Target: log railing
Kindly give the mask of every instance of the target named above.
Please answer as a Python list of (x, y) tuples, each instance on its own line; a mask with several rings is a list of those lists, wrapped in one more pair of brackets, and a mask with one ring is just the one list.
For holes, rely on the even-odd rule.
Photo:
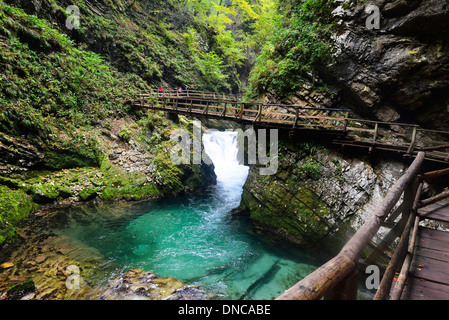
[(212, 92), (203, 91), (187, 89), (182, 89), (180, 93), (177, 89), (164, 89), (160, 93), (158, 89), (154, 89), (149, 91), (141, 92), (140, 97), (147, 98), (153, 96), (157, 96), (163, 98), (188, 98), (197, 99), (220, 100), (237, 101), (241, 98), (242, 94), (231, 94)]
[[(402, 235), (398, 245), (385, 271), (374, 299), (385, 299), (390, 291), (392, 280), (398, 265), (403, 261), (405, 249), (407, 249), (408, 237), (411, 228), (416, 221), (414, 212), (416, 211), (421, 188), (417, 177), (425, 157), (425, 152), (419, 152), (415, 160), (401, 178), (397, 180), (384, 199), (362, 226), (351, 238), (337, 255), (312, 273), (300, 281), (276, 299), (281, 300), (313, 300), (325, 297), (336, 299), (355, 299), (357, 295), (359, 269), (368, 264), (372, 264), (379, 259), (384, 250), (373, 250), (370, 254), (366, 251), (381, 227), (387, 225), (383, 222), (393, 222), (395, 227), (385, 236), (386, 241), (381, 241), (382, 246), (394, 241), (398, 234)], [(402, 203), (398, 207), (398, 202), (402, 199)], [(364, 254), (365, 258), (361, 259)]]

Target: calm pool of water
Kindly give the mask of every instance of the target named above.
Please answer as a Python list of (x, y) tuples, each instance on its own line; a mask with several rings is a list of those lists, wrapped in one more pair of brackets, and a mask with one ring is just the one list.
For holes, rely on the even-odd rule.
[[(257, 231), (248, 219), (243, 217), (232, 217), (230, 211), (238, 206), (241, 198), (242, 188), (248, 173), (248, 168), (232, 161), (235, 149), (235, 135), (231, 133), (213, 133), (205, 135), (203, 142), (216, 167), (218, 179), (217, 185), (209, 189), (203, 194), (193, 194), (180, 197), (145, 202), (121, 208), (105, 206), (69, 208), (54, 226), (53, 232), (65, 235), (97, 249), (108, 261), (103, 267), (112, 270), (112, 276), (129, 268), (135, 267), (164, 276), (172, 276), (189, 284), (201, 286), (223, 299), (272, 299), (314, 270), (322, 261), (298, 247), (269, 235)], [(218, 162), (231, 156), (226, 166)]]

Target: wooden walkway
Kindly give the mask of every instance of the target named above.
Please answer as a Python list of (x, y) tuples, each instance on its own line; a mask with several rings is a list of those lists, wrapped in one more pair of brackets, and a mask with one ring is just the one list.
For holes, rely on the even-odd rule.
[(304, 105), (269, 104), (242, 102), (239, 95), (188, 90), (180, 93), (175, 90), (165, 90), (161, 93), (156, 90), (147, 92), (141, 93), (139, 97), (133, 101), (133, 107), (157, 110), (189, 116), (210, 118), (231, 121), (263, 127), (296, 130), (310, 131), (328, 134), (331, 138), (333, 143), (348, 147), (367, 148), (370, 152), (375, 149), (391, 151), (400, 154), (415, 157), (421, 151), (426, 151), (426, 159), (445, 163), (449, 163), (449, 131), (428, 130), (412, 124), (375, 121), (353, 118), (348, 109), (320, 108)]
[[(410, 268), (409, 279), (402, 295), (400, 299), (409, 300), (449, 300), (449, 232), (441, 231), (423, 227), (419, 227), (417, 237), (416, 251)], [(449, 200), (445, 199), (417, 210), (421, 220), (428, 220), (449, 223)]]

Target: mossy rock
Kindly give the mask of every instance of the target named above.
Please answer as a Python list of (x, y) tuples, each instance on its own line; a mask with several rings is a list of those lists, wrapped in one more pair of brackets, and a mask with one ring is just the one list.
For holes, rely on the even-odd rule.
[(33, 213), (38, 211), (39, 205), (33, 202), (32, 197), (24, 192), (23, 190), (14, 190), (0, 184), (0, 246), (6, 243), (11, 243), (16, 238), (17, 234), (16, 226), (26, 219), (30, 217)]
[(34, 201), (41, 204), (48, 203), (55, 201), (59, 196), (59, 191), (56, 187), (49, 185), (43, 184), (40, 184), (36, 185), (30, 186), (28, 191), (32, 196)]
[(22, 298), (24, 296), (36, 290), (36, 287), (34, 282), (31, 278), (27, 280), (22, 282), (15, 285), (14, 285), (7, 290), (7, 295), (8, 299), (13, 299), (13, 300)]
[(54, 170), (60, 170), (66, 168), (86, 167), (97, 166), (98, 162), (96, 156), (93, 154), (80, 154), (76, 152), (70, 152), (66, 150), (62, 151), (56, 150), (48, 150), (45, 154), (43, 162), (45, 167)]
[(1, 220), (0, 218), (0, 248), (5, 244), (12, 243), (15, 238), (17, 237), (18, 233), (16, 229), (9, 223)]
[(80, 198), (84, 201), (87, 201), (92, 199), (96, 197), (99, 190), (99, 188), (97, 187), (88, 187), (90, 188), (86, 188), (80, 191), (79, 194)]
[(13, 225), (17, 224), (30, 216), (34, 212), (35, 212), (40, 208), (37, 204), (33, 202), (32, 197), (27, 194), (22, 190), (13, 190), (5, 186), (0, 185), (0, 219), (9, 223)]

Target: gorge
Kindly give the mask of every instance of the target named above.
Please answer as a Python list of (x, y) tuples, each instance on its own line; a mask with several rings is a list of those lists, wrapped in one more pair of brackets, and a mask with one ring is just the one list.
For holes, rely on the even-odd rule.
[[(167, 91), (179, 87), (221, 93), (244, 93), (241, 101), (349, 110), (360, 119), (406, 123), (447, 132), (449, 50), (448, 35), (449, 7), (446, 0), (376, 0), (369, 4), (379, 7), (380, 29), (366, 29), (366, 1), (297, 0), (220, 1), (32, 0), (0, 0), (0, 299), (272, 299), (312, 271), (340, 248), (360, 226), (410, 164), (411, 159), (378, 150), (358, 150), (334, 145), (324, 136), (279, 130), (277, 157), (276, 173), (261, 176), (261, 165), (236, 162), (236, 137), (226, 129), (258, 129), (254, 126), (201, 118), (203, 148), (214, 164), (175, 164), (170, 158), (171, 134), (179, 128), (191, 133), (197, 118), (137, 108), (131, 103), (143, 92), (162, 87)], [(67, 6), (75, 4), (80, 10), (80, 29), (66, 29)], [(73, 279), (69, 266), (81, 266), (82, 290), (68, 290), (66, 280)], [(393, 125), (379, 130), (380, 137), (405, 135), (401, 127)], [(447, 145), (448, 135), (419, 134), (420, 141), (438, 141)], [(428, 195), (435, 194), (442, 187), (438, 183), (425, 187)], [(445, 162), (427, 164), (432, 169), (445, 168)], [(438, 224), (437, 228), (447, 231), (447, 224)], [(281, 107), (271, 111), (285, 113)]]

